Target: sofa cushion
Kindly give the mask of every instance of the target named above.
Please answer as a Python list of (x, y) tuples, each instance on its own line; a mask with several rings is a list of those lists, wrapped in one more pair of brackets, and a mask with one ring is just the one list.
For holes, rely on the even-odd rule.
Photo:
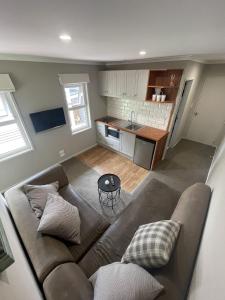
[(123, 256), (121, 261), (125, 263), (132, 262), (130, 263), (135, 263), (141, 266), (151, 268), (157, 267), (161, 267), (167, 264), (169, 260), (177, 238), (180, 229), (180, 225), (178, 222), (171, 220), (164, 220), (157, 222), (141, 225), (136, 232), (124, 255)]
[(169, 219), (173, 212), (179, 198), (179, 193), (158, 180), (153, 179), (142, 191), (138, 198), (133, 200), (129, 205), (122, 213), (115, 223), (111, 225), (103, 235), (84, 257), (79, 263), (80, 267), (84, 270), (85, 274), (89, 277), (100, 267), (113, 262), (120, 261), (134, 234), (140, 225), (165, 219)]
[(165, 289), (157, 300), (169, 300), (171, 299), (182, 300), (186, 299), (188, 289), (191, 279), (196, 257), (201, 239), (203, 229), (207, 214), (211, 193), (210, 187), (202, 183), (198, 183), (193, 185), (184, 191), (171, 218), (173, 220), (181, 222), (182, 226), (178, 237), (176, 245), (173, 251), (169, 262), (165, 267), (158, 269), (151, 269), (150, 271), (159, 282), (163, 285)]
[[(54, 268), (62, 263), (73, 262), (84, 255), (96, 240), (99, 238), (109, 225), (99, 214), (74, 192), (72, 187), (68, 185), (68, 179), (61, 165), (57, 165), (38, 174), (31, 179), (16, 186), (5, 192), (5, 196), (18, 231), (38, 278), (41, 283), (45, 278)], [(81, 226), (81, 232), (82, 245), (75, 245), (69, 249), (65, 243), (55, 238), (49, 236), (43, 235), (37, 231), (39, 221), (36, 217), (23, 190), (24, 184), (40, 185), (52, 183), (56, 181), (59, 181), (59, 192), (63, 198), (76, 206), (80, 210)]]
[(63, 199), (60, 195), (48, 194), (48, 196), (44, 211), (43, 212), (38, 229), (38, 232), (41, 232), (43, 234), (51, 235), (72, 243), (80, 244), (80, 221), (79, 212), (76, 206), (72, 205)]
[(48, 275), (43, 284), (44, 293), (47, 300), (72, 300), (70, 299), (79, 300), (93, 300), (93, 288), (91, 284), (86, 277), (83, 272), (79, 267), (79, 266), (74, 263), (66, 263), (58, 266)]
[(124, 264), (116, 262), (111, 264), (101, 267), (98, 271), (93, 274), (90, 279), (94, 288), (94, 300), (138, 300), (151, 300), (155, 299), (158, 294), (163, 290), (163, 286), (156, 281), (149, 273), (142, 268), (137, 265), (130, 263)]
[(81, 196), (76, 193), (71, 185), (69, 185), (58, 191), (60, 192), (58, 193), (66, 200), (70, 203), (74, 205), (78, 208), (81, 222), (80, 231), (80, 237), (81, 241), (82, 241), (80, 245), (75, 245), (67, 244), (76, 262), (80, 259), (99, 238), (105, 231), (109, 227), (109, 223), (90, 206), (85, 200), (81, 198)]
[(52, 183), (44, 185), (31, 185), (29, 184), (24, 186), (23, 188), (30, 202), (32, 208), (36, 215), (38, 219), (39, 218), (41, 217), (45, 207), (47, 200), (48, 194), (50, 193), (58, 195), (56, 194), (58, 194), (59, 182), (57, 181)]

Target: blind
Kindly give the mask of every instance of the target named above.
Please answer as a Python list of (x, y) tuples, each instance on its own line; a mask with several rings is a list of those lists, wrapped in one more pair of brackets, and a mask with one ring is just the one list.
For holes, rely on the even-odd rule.
[(86, 83), (90, 82), (89, 76), (90, 75), (86, 73), (83, 73), (79, 74), (59, 74), (59, 80), (61, 85), (66, 86), (70, 86), (77, 83)]
[(15, 88), (13, 84), (9, 75), (10, 74), (0, 74), (0, 93), (1, 91), (8, 92), (15, 92)]

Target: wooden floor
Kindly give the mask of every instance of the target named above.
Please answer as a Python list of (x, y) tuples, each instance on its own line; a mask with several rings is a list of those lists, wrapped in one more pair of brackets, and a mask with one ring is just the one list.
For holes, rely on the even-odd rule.
[(116, 153), (105, 148), (100, 146), (97, 146), (85, 152), (78, 156), (78, 157), (83, 163), (92, 168), (101, 175), (105, 173), (112, 173), (120, 176), (122, 189), (128, 192), (132, 192), (143, 180), (149, 172), (145, 169), (136, 165), (130, 160), (123, 156)]

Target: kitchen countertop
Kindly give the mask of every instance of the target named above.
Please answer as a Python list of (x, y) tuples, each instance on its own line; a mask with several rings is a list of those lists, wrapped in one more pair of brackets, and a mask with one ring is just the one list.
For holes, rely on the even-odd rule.
[(130, 124), (131, 123), (125, 120), (119, 119), (109, 116), (105, 116), (107, 117), (100, 118), (95, 121), (106, 123), (104, 124), (106, 124), (112, 127), (123, 130), (144, 138), (152, 140), (157, 142), (168, 135), (168, 131), (155, 128), (143, 125), (140, 126), (144, 126), (143, 127), (137, 130), (130, 130), (126, 128), (124, 128)]

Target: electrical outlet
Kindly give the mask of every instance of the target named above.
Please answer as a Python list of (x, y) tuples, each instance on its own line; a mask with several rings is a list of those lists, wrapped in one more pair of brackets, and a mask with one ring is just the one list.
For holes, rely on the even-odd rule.
[(63, 149), (59, 151), (59, 155), (60, 157), (64, 157), (65, 155), (65, 150)]

